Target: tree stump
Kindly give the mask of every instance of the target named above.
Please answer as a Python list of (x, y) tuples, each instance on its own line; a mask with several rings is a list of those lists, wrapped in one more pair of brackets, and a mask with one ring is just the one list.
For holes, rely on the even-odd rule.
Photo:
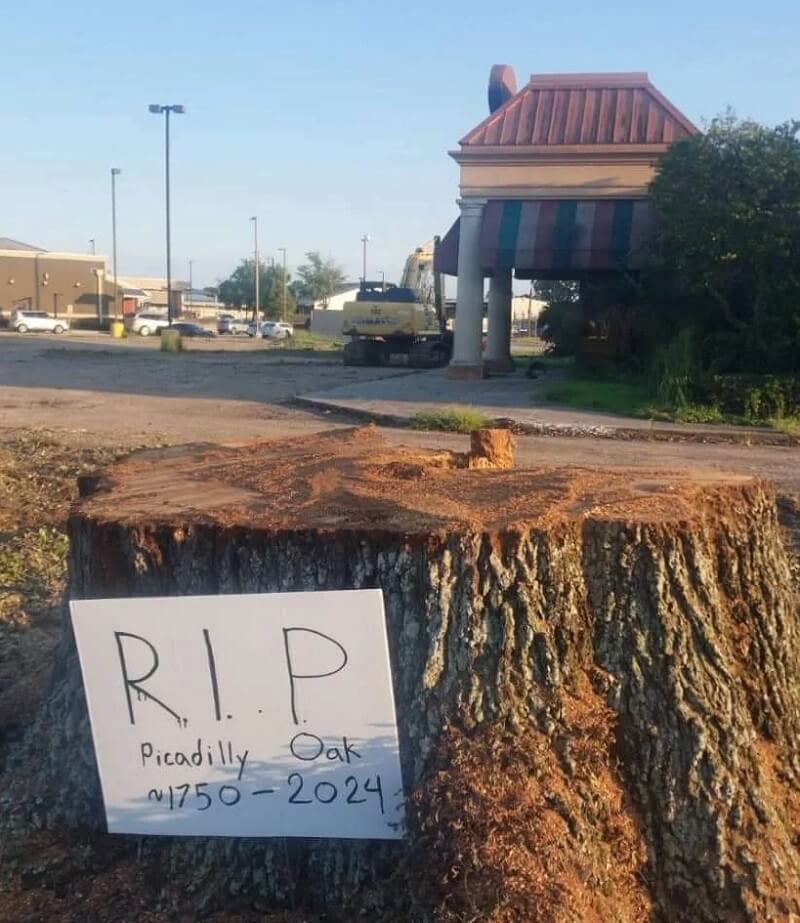
[[(302, 439), (227, 448), (197, 446), (136, 455), (81, 486), (83, 497), (70, 519), (72, 599), (380, 587), (384, 594), (406, 789), (424, 789), (435, 768), (439, 786), (456, 758), (441, 749), (445, 728), (470, 738), (499, 725), (513, 738), (534, 732), (568, 775), (580, 771), (580, 752), (570, 752), (570, 712), (578, 701), (613, 711), (615, 740), (604, 756), (647, 853), (641, 875), (656, 909), (665, 919), (694, 921), (787, 919), (800, 912), (798, 760), (800, 625), (771, 489), (762, 481), (741, 476), (543, 467), (524, 470), (475, 467), (458, 455), (389, 446), (369, 427)], [(332, 914), (367, 892), (376, 916), (382, 885), (414, 843), (409, 846), (342, 841), (142, 840), (140, 853), (157, 855), (165, 875), (200, 914), (238, 896), (253, 904), (327, 908)], [(5, 824), (104, 829), (104, 822), (82, 683), (69, 625), (59, 649), (49, 700), (14, 757), (14, 767), (39, 766), (28, 789), (4, 794)], [(580, 909), (565, 906), (555, 919), (583, 919)], [(582, 841), (577, 819), (570, 834)]]

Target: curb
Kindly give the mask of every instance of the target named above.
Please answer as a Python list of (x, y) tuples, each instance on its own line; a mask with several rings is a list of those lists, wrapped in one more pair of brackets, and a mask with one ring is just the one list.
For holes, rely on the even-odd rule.
[[(620, 427), (541, 423), (526, 424), (506, 417), (498, 417), (491, 422), (498, 427), (511, 429), (517, 435), (583, 438), (598, 438), (625, 441), (642, 441), (771, 446), (790, 448), (800, 446), (800, 436), (766, 430), (738, 431), (722, 430), (718, 433), (698, 430), (675, 430), (662, 427)], [(307, 397), (295, 396), (289, 403), (307, 409), (337, 414), (355, 421), (368, 422), (399, 428), (412, 428), (412, 417), (365, 410)]]

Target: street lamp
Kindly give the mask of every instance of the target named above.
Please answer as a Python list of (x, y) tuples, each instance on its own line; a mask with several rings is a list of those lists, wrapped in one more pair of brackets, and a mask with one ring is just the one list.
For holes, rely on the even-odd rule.
[(287, 252), (285, 247), (283, 248), (277, 248), (278, 252), (282, 252), (283, 256), (283, 274), (282, 283), (283, 287), (282, 296), (282, 317), (283, 321), (287, 321)]
[(385, 271), (381, 270), (380, 272), (381, 278), (381, 289), (383, 293), (385, 290)]
[(122, 171), (118, 168), (111, 168), (110, 172), (111, 176), (112, 217), (112, 256), (114, 280), (114, 316), (117, 320), (119, 316), (118, 309), (118, 300), (119, 288), (117, 270), (117, 244), (116, 221), (116, 178)]
[(260, 267), (258, 243), (258, 221), (257, 216), (253, 216), (249, 219), (253, 222), (254, 232), (254, 279), (255, 299), (253, 319), (253, 323), (258, 323), (260, 303), (259, 304)]
[(89, 239), (89, 244), (91, 249), (91, 253), (92, 255), (96, 255), (95, 243), (95, 239)]
[(191, 303), (192, 299), (193, 283), (193, 264), (194, 260), (190, 259), (188, 262), (189, 268), (189, 277), (188, 298), (188, 302), (186, 303)]
[(367, 244), (370, 239), (370, 235), (366, 234), (361, 237), (363, 249), (363, 270), (362, 281), (366, 286), (366, 282), (367, 278), (366, 275), (367, 253)]
[(165, 172), (166, 212), (166, 261), (167, 283), (167, 305), (168, 325), (172, 325), (172, 294), (171, 271), (171, 245), (170, 222), (170, 134), (169, 129), (171, 113), (178, 114), (185, 114), (185, 108), (181, 105), (169, 105), (149, 104), (149, 112), (153, 114), (165, 114)]

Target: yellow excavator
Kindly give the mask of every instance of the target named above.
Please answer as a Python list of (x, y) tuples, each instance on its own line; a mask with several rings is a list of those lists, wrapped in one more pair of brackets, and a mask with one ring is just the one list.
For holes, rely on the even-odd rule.
[(399, 364), (420, 368), (441, 366), (449, 362), (452, 352), (452, 332), (447, 329), (442, 300), (440, 278), (433, 270), (435, 241), (415, 250), (407, 259), (400, 286), (396, 286), (375, 282), (363, 281), (354, 301), (345, 303), (343, 307), (343, 333), (350, 338), (344, 349), (345, 365), (369, 366)]

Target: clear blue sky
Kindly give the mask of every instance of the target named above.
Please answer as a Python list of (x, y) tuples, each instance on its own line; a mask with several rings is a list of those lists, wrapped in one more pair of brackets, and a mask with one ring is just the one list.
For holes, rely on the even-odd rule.
[(163, 118), (148, 114), (147, 103), (184, 103), (188, 114), (175, 118), (173, 138), (173, 275), (185, 279), (189, 257), (195, 260), (195, 283), (211, 285), (251, 249), (250, 215), (259, 214), (263, 255), (285, 245), (293, 268), (310, 248), (336, 257), (354, 278), (360, 274), (360, 236), (370, 233), (369, 275), (397, 279), (407, 253), (437, 232), (444, 233), (456, 214), (457, 168), (446, 152), (487, 113), (486, 82), (492, 63), (511, 64), (521, 85), (532, 72), (647, 70), (654, 84), (697, 123), (731, 105), (740, 113), (772, 124), (800, 114), (800, 5), (794, 0), (673, 0), (667, 3), (586, 0), (558, 3), (506, 2), (293, 0), (279, 3), (250, 0), (122, 0), (103, 2), (41, 0), (28, 4), (8, 4), (3, 14), (2, 143), (0, 147), (0, 233), (51, 249), (86, 250), (92, 237), (103, 254), (111, 251), (109, 167), (121, 167), (118, 189), (120, 273), (163, 276)]

